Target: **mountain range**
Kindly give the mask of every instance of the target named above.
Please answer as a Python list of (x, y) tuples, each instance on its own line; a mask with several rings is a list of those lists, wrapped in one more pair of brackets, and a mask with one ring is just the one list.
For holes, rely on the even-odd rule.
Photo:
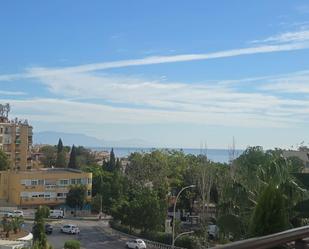
[(45, 144), (56, 145), (60, 137), (62, 140), (64, 145), (73, 145), (89, 147), (150, 147), (148, 142), (141, 139), (130, 139), (116, 140), (112, 141), (101, 139), (83, 134), (75, 133), (70, 133), (50, 131), (45, 131), (39, 132), (34, 133), (34, 144)]

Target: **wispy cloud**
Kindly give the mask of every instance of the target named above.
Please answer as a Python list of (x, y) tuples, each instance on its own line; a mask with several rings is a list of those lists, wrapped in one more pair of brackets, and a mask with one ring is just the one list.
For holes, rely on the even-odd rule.
[(26, 95), (26, 94), (25, 92), (17, 91), (6, 91), (0, 90), (0, 96), (3, 95), (17, 96)]
[(305, 30), (301, 30), (293, 32), (288, 32), (281, 34), (269, 37), (265, 39), (261, 40), (256, 40), (252, 42), (254, 43), (282, 43), (301, 42), (308, 42), (309, 40), (309, 30), (307, 29), (303, 29)]
[[(96, 103), (95, 108), (103, 107), (102, 112), (109, 112), (108, 122), (135, 122), (139, 123), (166, 122), (201, 123), (207, 124), (249, 126), (287, 126), (297, 123), (309, 122), (308, 116), (309, 112), (309, 100), (305, 98), (297, 98), (278, 96), (278, 87), (282, 83), (299, 84), (309, 80), (309, 70), (288, 75), (270, 76), (248, 79), (244, 79), (229, 81), (215, 81), (198, 84), (179, 82), (157, 81), (134, 77), (107, 74), (101, 75), (90, 73), (72, 73), (49, 76), (44, 75), (37, 79), (39, 83), (43, 84), (55, 95), (66, 99), (65, 104), (86, 105), (92, 108), (95, 107), (89, 102)], [(257, 85), (254, 90), (243, 92), (243, 86), (249, 84)], [(134, 121), (135, 114), (139, 117)], [(291, 84), (288, 89), (293, 89)], [(100, 113), (94, 109), (94, 113)], [(236, 118), (231, 121), (232, 117)]]
[(24, 73), (0, 75), (0, 81), (8, 81), (23, 78), (34, 78), (46, 76), (52, 76), (62, 74), (84, 73), (109, 69), (126, 67), (150, 65), (168, 63), (186, 62), (190, 61), (207, 60), (224, 58), (258, 54), (280, 52), (307, 49), (309, 48), (309, 30), (299, 30), (301, 31), (288, 32), (261, 40), (254, 41), (254, 43), (264, 43), (264, 44), (251, 47), (226, 50), (211, 53), (193, 54), (185, 54), (165, 56), (157, 56), (147, 57), (140, 59), (136, 59), (115, 61), (98, 63), (80, 65), (76, 66), (61, 68), (50, 68), (38, 67), (26, 69)]

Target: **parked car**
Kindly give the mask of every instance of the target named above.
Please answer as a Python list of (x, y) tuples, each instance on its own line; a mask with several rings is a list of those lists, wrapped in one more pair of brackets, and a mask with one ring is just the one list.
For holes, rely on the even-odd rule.
[(11, 218), (16, 217), (24, 218), (23, 217), (23, 211), (19, 210), (15, 210), (12, 212), (8, 212), (3, 216)]
[(53, 226), (50, 224), (45, 224), (45, 233), (48, 234), (52, 234), (53, 230)]
[(59, 218), (64, 218), (64, 211), (59, 209), (54, 209), (56, 210), (50, 210), (50, 214), (49, 217), (52, 218), (56, 218), (61, 219)]
[(75, 225), (69, 224), (64, 225), (61, 229), (61, 232), (71, 234), (79, 234), (80, 232), (79, 228)]
[(126, 246), (127, 248), (140, 249), (146, 249), (146, 244), (143, 240), (139, 239), (134, 239), (136, 240), (133, 240), (126, 242)]
[(214, 224), (208, 224), (207, 232), (208, 234), (209, 239), (212, 240), (218, 238), (219, 230), (218, 226)]

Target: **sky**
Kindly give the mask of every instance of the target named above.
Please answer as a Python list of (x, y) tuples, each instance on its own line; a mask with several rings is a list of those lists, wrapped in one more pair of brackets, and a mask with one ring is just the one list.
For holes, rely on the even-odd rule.
[(115, 0), (105, 1), (55, 0), (49, 1), (31, 0), (25, 1), (3, 0), (0, 9), (0, 103), (11, 103), (11, 116), (26, 119), (34, 126), (34, 132), (53, 131), (84, 134), (107, 140), (140, 139), (152, 146), (182, 148), (198, 148), (206, 142), (209, 148), (228, 148), (234, 136), (237, 148), (259, 145), (265, 148), (294, 148), (302, 143), (308, 146), (309, 140), (309, 1), (265, 0), (255, 1), (237, 0), (197, 1), (171, 0), (138, 0), (126, 1)]

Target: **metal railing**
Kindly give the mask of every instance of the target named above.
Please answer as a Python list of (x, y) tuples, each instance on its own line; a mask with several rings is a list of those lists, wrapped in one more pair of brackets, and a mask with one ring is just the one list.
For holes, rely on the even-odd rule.
[(172, 245), (165, 244), (153, 241), (143, 239), (147, 246), (147, 248), (151, 248), (164, 249), (172, 249), (170, 248), (179, 249), (185, 249), (185, 248), (174, 246), (173, 248)]
[(234, 242), (224, 245), (213, 247), (213, 249), (267, 249), (282, 245), (285, 245), (289, 243), (293, 243), (294, 244), (293, 248), (298, 249), (308, 249), (308, 242), (304, 239), (309, 238), (309, 226), (304, 226), (302, 227), (296, 228), (288, 230), (278, 233), (260, 237), (247, 239), (245, 240)]

